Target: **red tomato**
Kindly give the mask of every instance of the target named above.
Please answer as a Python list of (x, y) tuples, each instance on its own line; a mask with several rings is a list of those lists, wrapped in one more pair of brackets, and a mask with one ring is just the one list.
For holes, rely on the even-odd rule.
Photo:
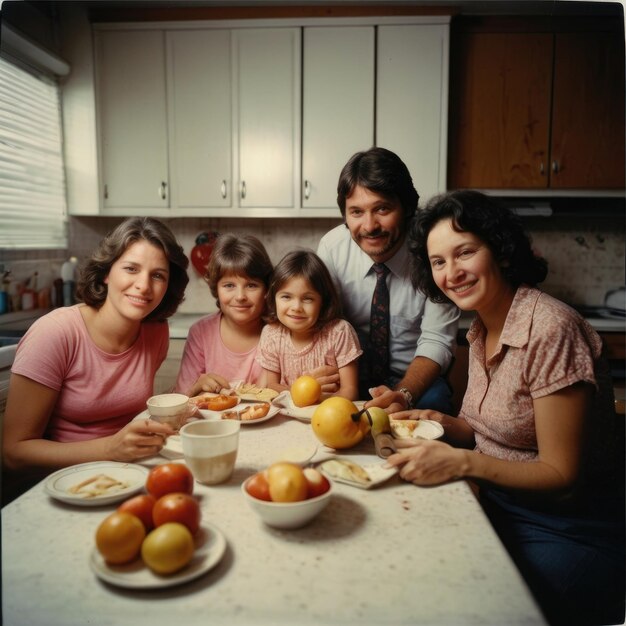
[(153, 513), (153, 517), (154, 527), (158, 527), (166, 523), (173, 522), (177, 522), (186, 526), (191, 533), (195, 534), (199, 528), (201, 516), (199, 504), (197, 500), (191, 495), (184, 493), (170, 493), (159, 498), (154, 506)]
[(269, 484), (265, 472), (258, 472), (250, 478), (246, 486), (246, 489), (249, 494), (255, 498), (267, 501), (271, 501), (269, 489)]
[(148, 533), (153, 527), (153, 510), (156, 500), (154, 496), (147, 494), (142, 494), (133, 497), (127, 500), (120, 505), (117, 510), (120, 512), (128, 512), (138, 517), (143, 524)]
[(317, 469), (311, 468), (306, 468), (303, 470), (307, 483), (307, 499), (321, 495), (330, 489), (330, 484), (326, 477), (321, 474)]
[(183, 463), (164, 463), (153, 468), (149, 473), (146, 483), (146, 491), (157, 499), (166, 494), (176, 492), (185, 493), (189, 494), (193, 493), (194, 479), (190, 470)]

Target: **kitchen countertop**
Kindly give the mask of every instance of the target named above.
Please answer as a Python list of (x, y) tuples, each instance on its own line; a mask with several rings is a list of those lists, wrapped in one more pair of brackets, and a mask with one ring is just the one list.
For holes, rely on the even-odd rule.
[[(132, 623), (137, 626), (176, 623), (192, 626), (201, 624), (274, 625), (442, 625), (529, 625), (545, 623), (525, 583), (492, 528), (465, 481), (434, 488), (420, 488), (394, 477), (374, 489), (363, 490), (337, 483), (329, 505), (310, 525), (298, 530), (278, 530), (267, 527), (253, 514), (240, 491), (240, 483), (253, 473), (267, 466), (279, 449), (317, 443), (309, 425), (280, 415), (267, 422), (242, 427), (237, 465), (233, 477), (226, 484), (208, 487), (196, 483), (194, 494), (200, 498), (203, 519), (223, 531), (229, 545), (221, 563), (200, 578), (177, 587), (148, 591), (122, 589), (99, 581), (89, 567), (96, 525), (117, 506), (75, 507), (49, 499), (41, 483), (2, 509), (2, 539), (3, 621), (6, 626), (33, 624), (96, 626)], [(370, 440), (345, 453), (358, 461), (377, 462)], [(165, 460), (158, 456), (149, 465)]]

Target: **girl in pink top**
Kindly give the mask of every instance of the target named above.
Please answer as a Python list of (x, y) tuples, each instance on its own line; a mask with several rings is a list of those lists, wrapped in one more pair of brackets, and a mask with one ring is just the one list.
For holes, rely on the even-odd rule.
[(263, 324), (262, 316), (265, 310), (265, 297), (272, 272), (272, 264), (262, 243), (253, 235), (239, 236), (224, 234), (219, 237), (213, 250), (205, 278), (220, 311), (203, 318), (194, 324), (189, 331), (176, 384), (177, 390), (190, 396), (195, 396), (203, 391), (214, 392), (230, 387), (230, 381), (241, 380), (264, 386), (263, 370), (256, 360), (257, 348)]
[(96, 460), (133, 461), (155, 455), (161, 449), (167, 436), (174, 433), (169, 426), (150, 420), (130, 420), (145, 408), (146, 399), (152, 394), (154, 375), (167, 354), (168, 332), (166, 318), (173, 314), (182, 300), (188, 280), (186, 271), (188, 260), (170, 230), (160, 221), (149, 218), (127, 219), (106, 237), (86, 264), (77, 286), (77, 296), (84, 304), (55, 310), (34, 323), (19, 344), (13, 367), (4, 421), (3, 462), (7, 471), (23, 475), (27, 471), (45, 472), (67, 466)]
[(387, 461), (400, 469), (400, 476), (419, 485), (432, 485), (467, 478), (478, 482), (483, 507), (537, 599), (551, 626), (623, 623), (624, 615), (624, 443), (615, 412), (611, 380), (600, 337), (576, 311), (534, 287), (547, 276), (546, 260), (535, 256), (519, 218), (490, 198), (474, 191), (456, 191), (436, 199), (420, 213), (410, 235), (410, 247), (414, 255), (414, 283), (435, 301), (450, 300), (462, 310), (477, 312), (467, 336), (470, 347), (468, 386), (458, 418), (427, 410), (396, 413), (391, 416), (433, 419), (443, 424), (447, 441), (409, 441)]
[(289, 253), (276, 266), (267, 296), (269, 324), (262, 331), (257, 360), (264, 368), (267, 378), (267, 386), (279, 391), (289, 388), (296, 378), (306, 373), (318, 379), (323, 388), (326, 381), (325, 366), (331, 366), (338, 369), (338, 390), (335, 382), (331, 385), (334, 393), (352, 400), (358, 399), (358, 374), (357, 361), (362, 352), (355, 330), (346, 320), (339, 319), (340, 307), (338, 295), (326, 266), (314, 252), (303, 250)]

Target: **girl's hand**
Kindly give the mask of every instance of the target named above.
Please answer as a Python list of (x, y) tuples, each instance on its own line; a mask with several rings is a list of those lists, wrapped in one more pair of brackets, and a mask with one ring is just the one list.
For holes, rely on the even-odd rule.
[(213, 373), (207, 373), (200, 376), (196, 382), (191, 388), (186, 395), (193, 397), (203, 392), (218, 393), (223, 389), (230, 389), (230, 385), (228, 381), (220, 375)]
[(391, 467), (398, 467), (400, 477), (407, 481), (423, 486), (436, 485), (460, 479), (464, 476), (469, 465), (467, 459), (467, 451), (454, 448), (444, 443), (437, 441), (413, 440), (395, 440), (396, 446), (401, 450), (387, 458), (386, 464)]
[(129, 462), (154, 456), (160, 452), (168, 436), (176, 433), (169, 425), (147, 418), (132, 421), (114, 435), (108, 437), (106, 457), (111, 460), (123, 462)]
[(340, 377), (338, 368), (336, 366), (328, 365), (324, 365), (304, 374), (314, 377), (320, 384), (323, 392), (332, 394), (338, 392)]

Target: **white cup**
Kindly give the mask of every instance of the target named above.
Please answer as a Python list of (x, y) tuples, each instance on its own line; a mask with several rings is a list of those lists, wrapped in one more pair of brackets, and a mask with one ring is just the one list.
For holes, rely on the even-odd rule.
[(240, 425), (239, 421), (227, 420), (210, 421), (206, 420), (199, 420), (188, 423), (181, 428), (180, 434), (185, 462), (198, 482), (208, 485), (218, 484), (227, 481), (233, 474), (238, 448)]

